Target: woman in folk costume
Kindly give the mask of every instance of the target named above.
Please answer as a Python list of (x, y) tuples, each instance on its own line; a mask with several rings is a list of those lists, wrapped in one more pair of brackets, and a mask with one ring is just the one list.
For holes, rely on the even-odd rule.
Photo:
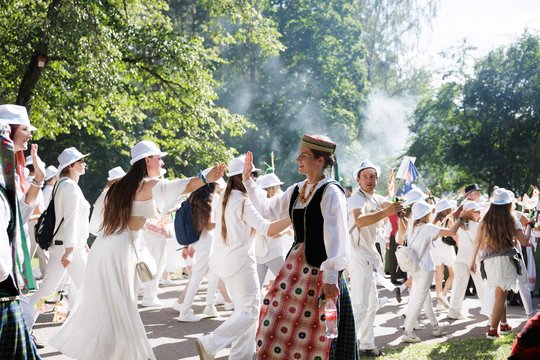
[(231, 344), (229, 359), (251, 359), (255, 353), (255, 338), (260, 302), (259, 290), (254, 249), (254, 241), (255, 231), (270, 236), (277, 234), (291, 223), (287, 217), (273, 222), (266, 221), (254, 207), (247, 195), (242, 180), (242, 172), (244, 168), (244, 157), (239, 157), (230, 161), (228, 165), (228, 180), (221, 204), (217, 207), (215, 237), (212, 254), (210, 258), (210, 270), (218, 274), (228, 288), (235, 306), (233, 312), (230, 317), (212, 332), (196, 340), (197, 350), (201, 359), (213, 359), (216, 353)]
[[(349, 262), (349, 245), (346, 202), (343, 189), (333, 180), (323, 172), (327, 169), (331, 169), (335, 161), (334, 152), (337, 145), (326, 137), (303, 135), (297, 159), (298, 172), (307, 179), (291, 186), (284, 192), (269, 199), (256, 191), (256, 184), (248, 178), (252, 167), (252, 154), (248, 152), (243, 176), (244, 184), (251, 199), (264, 216), (275, 218), (288, 215), (292, 220), (295, 233), (295, 241), (284, 264), (264, 300), (261, 311), (256, 346), (258, 359), (359, 359), (352, 307), (346, 279), (343, 273)], [(328, 301), (335, 301), (338, 312), (338, 337), (332, 340), (326, 337), (324, 312), (318, 301), (323, 297)]]
[[(107, 360), (120, 359), (156, 359), (147, 338), (142, 321), (138, 312), (135, 291), (135, 272), (143, 229), (147, 219), (151, 218), (158, 210), (164, 213), (174, 206), (179, 197), (186, 192), (192, 192), (207, 182), (204, 176), (191, 178), (171, 180), (158, 179), (162, 165), (161, 157), (165, 155), (152, 141), (141, 141), (131, 148), (132, 166), (126, 175), (111, 185), (105, 198), (102, 225), (102, 234), (97, 237), (91, 249), (83, 287), (79, 295), (80, 300), (66, 321), (51, 341), (51, 345), (68, 356), (79, 359)], [(208, 181), (213, 181), (223, 173), (224, 165), (216, 165), (208, 175)]]
[[(532, 224), (528, 222), (525, 234), (521, 225), (514, 216), (512, 206), (514, 199), (506, 189), (500, 188), (493, 192), (488, 210), (481, 220), (473, 250), (473, 255), (470, 265), (471, 272), (479, 271), (486, 280), (487, 288), (495, 288), (495, 298), (490, 319), (490, 326), (486, 336), (489, 340), (499, 338), (499, 334), (506, 334), (513, 329), (507, 324), (506, 311), (506, 299), (509, 290), (518, 292), (518, 276), (522, 273), (521, 264), (516, 246), (518, 241), (524, 247), (527, 243), (531, 233)], [(480, 269), (478, 269), (474, 260), (481, 245), (485, 247), (481, 254)]]
[(16, 197), (14, 145), (9, 136), (11, 130), (9, 126), (0, 121), (0, 163), (2, 171), (0, 178), (0, 359), (40, 359), (25, 322), (19, 299), (21, 285), (16, 264), (17, 260), (16, 250), (20, 241), (19, 231), (20, 227), (16, 226)]

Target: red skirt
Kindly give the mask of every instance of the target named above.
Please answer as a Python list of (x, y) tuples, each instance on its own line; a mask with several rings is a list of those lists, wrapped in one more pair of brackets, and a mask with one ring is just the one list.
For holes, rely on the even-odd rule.
[(331, 339), (326, 338), (326, 332), (323, 309), (319, 311), (318, 298), (322, 291), (323, 282), (322, 275), (318, 268), (312, 267), (305, 262), (304, 243), (294, 245), (288, 257), (264, 299), (260, 314), (256, 340), (257, 359), (288, 360), (304, 359), (321, 360), (329, 358)]

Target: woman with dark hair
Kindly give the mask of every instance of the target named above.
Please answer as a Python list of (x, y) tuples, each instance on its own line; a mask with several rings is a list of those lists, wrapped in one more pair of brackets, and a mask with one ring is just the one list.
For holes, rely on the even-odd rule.
[(194, 191), (208, 181), (213, 182), (223, 174), (224, 164), (214, 166), (207, 178), (201, 175), (198, 177), (172, 180), (158, 179), (163, 164), (161, 158), (166, 155), (152, 141), (142, 141), (131, 148), (131, 167), (126, 175), (111, 185), (106, 195), (101, 229), (102, 233), (95, 241), (90, 252), (83, 286), (79, 295), (79, 301), (65, 323), (51, 341), (51, 345), (70, 357), (82, 359), (156, 359), (148, 341), (143, 324), (138, 312), (135, 290), (135, 267), (138, 260), (142, 231), (147, 220), (157, 212), (165, 213), (172, 208), (182, 194)]
[[(253, 164), (252, 154), (248, 151), (243, 175), (243, 182), (251, 199), (264, 217), (272, 218), (287, 216), (291, 219), (295, 233), (295, 241), (277, 277), (267, 293), (262, 305), (256, 342), (257, 358), (280, 359), (359, 359), (352, 307), (347, 284), (343, 270), (349, 265), (349, 241), (346, 200), (343, 189), (329, 176), (325, 175), (325, 170), (332, 169), (335, 161), (334, 152), (337, 145), (324, 136), (303, 135), (297, 158), (298, 172), (307, 179), (289, 187), (285, 192), (269, 198), (259, 192), (255, 184), (249, 177)], [(324, 310), (320, 306), (322, 301), (335, 301), (338, 313), (338, 337), (332, 340), (326, 336)]]
[(475, 241), (470, 268), (473, 273), (477, 270), (475, 259), (480, 246), (484, 247), (480, 257), (480, 270), (482, 277), (486, 279), (487, 287), (495, 288), (495, 300), (490, 319), (490, 326), (486, 335), (487, 339), (497, 339), (502, 334), (508, 334), (513, 329), (507, 324), (506, 311), (506, 300), (509, 289), (518, 293), (518, 275), (522, 273), (515, 239), (523, 246), (527, 244), (532, 226), (529, 222), (525, 234), (518, 220), (514, 217), (512, 208), (513, 198), (505, 188), (495, 190), (490, 200), (490, 205), (488, 210), (481, 220)]
[(254, 242), (255, 230), (265, 235), (272, 236), (278, 233), (290, 224), (290, 220), (286, 218), (272, 222), (265, 220), (254, 207), (247, 195), (242, 180), (242, 172), (244, 168), (244, 157), (239, 157), (230, 161), (228, 165), (228, 180), (221, 204), (217, 206), (216, 217), (216, 238), (213, 244), (213, 250), (210, 260), (210, 268), (214, 273), (218, 274), (227, 286), (235, 306), (233, 312), (230, 317), (212, 332), (196, 340), (196, 346), (201, 359), (212, 359), (219, 350), (231, 345), (229, 359), (252, 359), (255, 352), (255, 336), (260, 304), (259, 288), (254, 250)]

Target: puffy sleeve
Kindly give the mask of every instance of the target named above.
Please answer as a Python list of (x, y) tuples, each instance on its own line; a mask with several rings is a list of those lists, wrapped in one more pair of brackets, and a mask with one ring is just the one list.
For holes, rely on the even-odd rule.
[(349, 241), (347, 227), (347, 206), (345, 196), (337, 186), (329, 185), (325, 190), (321, 203), (321, 208), (324, 221), (324, 241), (327, 258), (321, 265), (321, 269), (323, 272), (323, 282), (329, 284), (336, 284), (338, 280), (338, 272), (346, 268), (349, 263)]
[(4, 281), (10, 274), (12, 270), (12, 259), (11, 248), (7, 231), (8, 226), (10, 217), (10, 211), (8, 203), (3, 194), (0, 194), (0, 282)]
[(351, 196), (351, 197), (347, 199), (347, 212), (351, 212), (356, 209), (361, 209), (364, 207), (365, 201), (363, 197), (358, 194), (358, 191)]
[[(244, 202), (243, 214), (241, 214), (243, 220), (260, 234), (267, 235), (270, 226), (270, 222), (263, 217), (261, 215), (257, 210), (249, 198)], [(242, 211), (241, 206), (240, 209)]]
[(267, 198), (266, 191), (258, 187), (253, 180), (250, 179), (243, 182), (251, 201), (260, 214), (265, 218), (272, 219), (280, 219), (288, 216), (289, 204), (296, 184), (290, 187), (284, 192), (276, 195), (271, 198)]
[(179, 201), (187, 186), (191, 180), (191, 178), (187, 178), (183, 179), (176, 179), (172, 180), (164, 179), (160, 180), (153, 188), (153, 195), (154, 201), (160, 214), (166, 214), (175, 207), (175, 206)]

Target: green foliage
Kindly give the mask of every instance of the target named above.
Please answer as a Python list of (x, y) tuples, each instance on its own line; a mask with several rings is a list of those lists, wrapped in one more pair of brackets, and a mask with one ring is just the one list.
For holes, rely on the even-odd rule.
[(417, 163), (421, 165), (421, 174), (431, 174), (430, 181), (435, 189), (441, 190), (458, 187), (467, 183), (478, 182), (491, 188), (494, 184), (521, 192), (528, 190), (530, 184), (538, 184), (540, 171), (540, 56), (540, 37), (526, 33), (514, 44), (505, 49), (494, 50), (486, 57), (476, 62), (474, 75), (462, 84), (455, 82), (447, 83), (440, 88), (433, 98), (427, 98), (420, 102), (416, 109), (411, 129), (414, 134), (414, 139), (409, 149), (409, 153), (418, 157)]

